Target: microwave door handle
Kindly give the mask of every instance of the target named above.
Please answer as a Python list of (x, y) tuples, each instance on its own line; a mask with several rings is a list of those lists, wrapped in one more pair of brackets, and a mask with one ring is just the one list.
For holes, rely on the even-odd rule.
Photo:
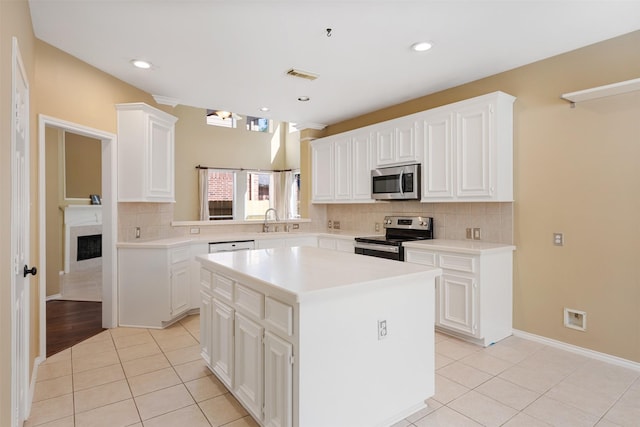
[(399, 186), (399, 187), (401, 195), (404, 195), (403, 180), (404, 171), (402, 169), (400, 172), (399, 181), (400, 179)]

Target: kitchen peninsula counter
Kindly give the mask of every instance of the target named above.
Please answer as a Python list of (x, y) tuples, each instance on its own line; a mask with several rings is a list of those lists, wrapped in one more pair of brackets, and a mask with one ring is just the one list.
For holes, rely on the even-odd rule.
[(310, 247), (291, 247), (208, 254), (196, 257), (201, 264), (201, 341), (203, 357), (211, 369), (262, 426), (279, 419), (279, 425), (302, 426), (389, 426), (425, 406), (425, 400), (434, 394), (434, 282), (441, 269)]

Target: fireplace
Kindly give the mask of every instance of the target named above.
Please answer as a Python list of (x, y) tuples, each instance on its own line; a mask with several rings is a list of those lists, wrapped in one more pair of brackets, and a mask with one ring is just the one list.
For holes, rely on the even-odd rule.
[(65, 231), (64, 252), (64, 272), (67, 273), (75, 271), (85, 271), (97, 268), (102, 265), (102, 213), (101, 206), (89, 205), (70, 205), (64, 208), (64, 227)]
[(100, 258), (102, 253), (102, 234), (94, 234), (92, 235), (77, 236), (77, 254), (76, 261), (81, 261), (96, 258)]

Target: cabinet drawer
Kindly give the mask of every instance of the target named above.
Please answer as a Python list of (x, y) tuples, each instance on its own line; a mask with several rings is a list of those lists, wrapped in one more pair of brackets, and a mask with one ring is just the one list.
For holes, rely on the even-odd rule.
[(234, 301), (237, 308), (246, 313), (252, 315), (259, 320), (264, 318), (264, 295), (239, 284), (236, 284), (235, 291), (235, 297)]
[(190, 258), (190, 249), (188, 246), (183, 248), (179, 248), (171, 250), (170, 257), (170, 263), (173, 264), (184, 261), (188, 261)]
[(293, 308), (290, 306), (269, 297), (265, 297), (265, 318), (268, 324), (278, 331), (290, 336), (293, 334)]
[(200, 272), (200, 281), (201, 287), (205, 290), (209, 292), (211, 292), (212, 288), (212, 273), (209, 271), (201, 267)]
[(213, 294), (219, 298), (231, 304), (233, 300), (233, 280), (215, 273), (212, 275), (213, 279)]
[(341, 252), (354, 253), (354, 240), (345, 240), (339, 239), (337, 240), (336, 241), (336, 249)]
[(440, 254), (439, 265), (442, 269), (446, 269), (458, 271), (471, 273), (475, 273), (477, 268), (476, 265), (476, 260), (474, 257), (462, 256), (458, 255)]
[(410, 250), (406, 250), (405, 257), (406, 262), (436, 267), (436, 253), (427, 252), (419, 250), (412, 250), (408, 249)]

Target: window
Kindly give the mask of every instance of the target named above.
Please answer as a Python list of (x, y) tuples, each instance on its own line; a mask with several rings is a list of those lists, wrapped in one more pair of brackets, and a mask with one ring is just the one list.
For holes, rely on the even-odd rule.
[(250, 131), (263, 132), (272, 132), (271, 122), (269, 119), (257, 117), (247, 116), (246, 119), (246, 129)]
[(268, 172), (236, 170), (202, 169), (200, 181), (202, 185), (200, 200), (207, 202), (201, 205), (200, 216), (202, 220), (262, 220), (267, 209), (276, 208), (280, 219), (291, 219), (300, 218), (300, 171)]
[(207, 187), (209, 220), (219, 220), (234, 219), (234, 209), (235, 171), (222, 171), (210, 169), (208, 173)]
[(237, 116), (232, 113), (219, 110), (207, 110), (206, 117), (206, 121), (207, 125), (211, 125), (216, 126), (230, 128), (237, 128)]

